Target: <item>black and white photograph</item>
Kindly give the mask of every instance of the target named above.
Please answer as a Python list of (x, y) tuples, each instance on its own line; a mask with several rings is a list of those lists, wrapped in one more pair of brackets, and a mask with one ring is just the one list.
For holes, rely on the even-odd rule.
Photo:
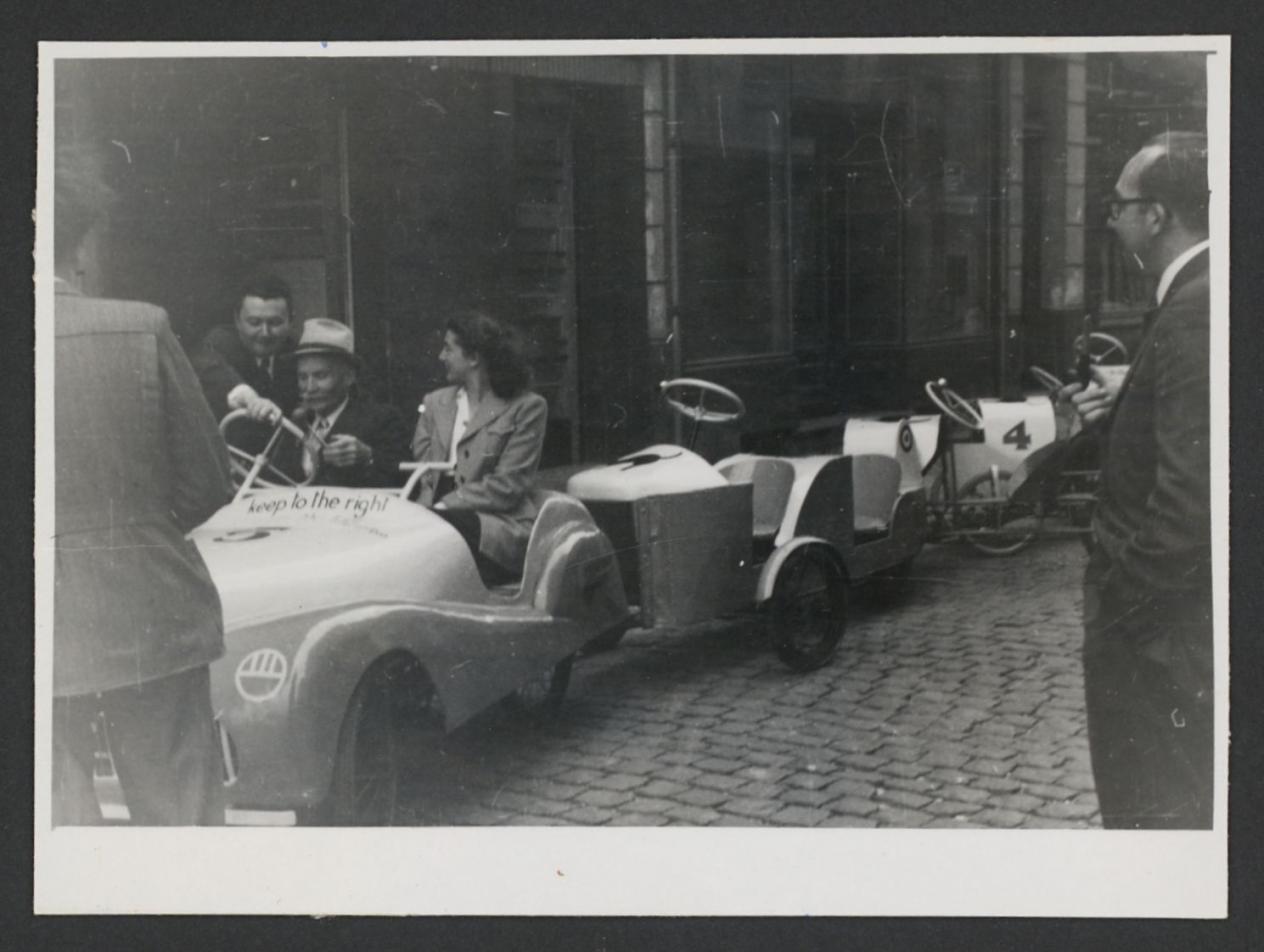
[[(41, 43), (36, 231), (36, 569), (35, 904), (37, 912), (480, 914), (994, 915), (1219, 918), (1227, 912), (1229, 38), (1189, 37), (372, 43)], [(146, 860), (113, 875), (120, 850)]]

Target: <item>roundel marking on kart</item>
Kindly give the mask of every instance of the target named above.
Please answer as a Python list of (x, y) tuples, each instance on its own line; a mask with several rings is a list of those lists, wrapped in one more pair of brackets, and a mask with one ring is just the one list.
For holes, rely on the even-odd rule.
[(271, 648), (260, 648), (246, 655), (237, 666), (235, 677), (235, 684), (240, 695), (246, 700), (258, 702), (266, 701), (276, 696), (279, 692), (286, 678), (288, 666), (285, 656), (281, 652)]
[(900, 427), (899, 436), (900, 445), (903, 451), (908, 452), (913, 448), (913, 437), (911, 429), (906, 423)]

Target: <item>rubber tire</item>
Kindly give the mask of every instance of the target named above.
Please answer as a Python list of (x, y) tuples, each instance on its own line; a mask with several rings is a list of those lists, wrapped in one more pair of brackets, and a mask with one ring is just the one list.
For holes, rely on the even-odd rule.
[(532, 720), (542, 720), (553, 717), (559, 713), (569, 685), (575, 656), (571, 655), (556, 663), (552, 668), (518, 688), (505, 699), (506, 705), (514, 712)]
[[(328, 798), (308, 819), (323, 825), (390, 826), (399, 822), (398, 799), (400, 782), (424, 751), (436, 745), (443, 734), (433, 688), (420, 663), (410, 655), (396, 654), (380, 659), (365, 673), (353, 694), (343, 719)], [(363, 775), (380, 770), (382, 775), (371, 781)], [(365, 782), (374, 784), (371, 790), (364, 791)]]
[[(778, 570), (772, 595), (767, 604), (767, 631), (773, 648), (782, 662), (791, 669), (800, 672), (813, 671), (829, 662), (845, 632), (847, 616), (847, 587), (844, 573), (832, 553), (822, 545), (807, 545), (794, 550)], [(805, 625), (817, 626), (817, 636), (805, 642), (803, 638)], [(817, 575), (818, 584), (805, 586), (804, 579), (813, 574)], [(807, 601), (816, 598), (815, 605)]]
[[(1016, 533), (1014, 538), (1007, 541), (985, 541), (980, 537), (967, 534), (961, 537), (976, 551), (989, 556), (1007, 556), (1018, 552), (1034, 540), (1037, 534), (1033, 531), (1024, 533)], [(977, 475), (966, 482), (960, 489), (957, 495), (957, 506), (967, 503), (972, 493), (980, 486), (991, 481), (992, 475), (989, 471)], [(1002, 487), (1010, 480), (1012, 474), (1005, 470), (997, 470), (997, 479)], [(983, 499), (992, 498), (990, 494), (978, 498)], [(1002, 522), (998, 528), (1005, 524)]]

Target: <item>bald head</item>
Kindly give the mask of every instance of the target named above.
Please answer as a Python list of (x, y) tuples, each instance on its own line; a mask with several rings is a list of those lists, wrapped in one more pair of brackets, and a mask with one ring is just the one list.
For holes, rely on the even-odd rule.
[(1151, 140), (1126, 163), (1117, 181), (1111, 216), (1108, 222), (1128, 260), (1133, 260), (1145, 271), (1159, 274), (1186, 250), (1206, 238), (1208, 230), (1208, 200), (1206, 136), (1194, 133), (1165, 133)]
[(1208, 206), (1207, 139), (1204, 134), (1188, 132), (1165, 132), (1151, 139), (1125, 166), (1125, 173), (1133, 168), (1139, 193), (1148, 196), (1165, 207), (1170, 215), (1177, 219), (1184, 228), (1204, 238), (1208, 231)]

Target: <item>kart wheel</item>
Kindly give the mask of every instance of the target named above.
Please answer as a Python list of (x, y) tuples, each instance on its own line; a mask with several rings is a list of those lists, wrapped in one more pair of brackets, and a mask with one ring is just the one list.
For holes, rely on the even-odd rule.
[(400, 785), (442, 734), (441, 720), (437, 712), (437, 695), (419, 662), (410, 655), (398, 654), (380, 660), (365, 674), (350, 700), (341, 731), (329, 796), (323, 808), (317, 812), (316, 821), (333, 825), (388, 826), (403, 820), (398, 804)]
[[(988, 534), (982, 536), (967, 531), (963, 536), (964, 540), (978, 552), (991, 556), (1003, 556), (1016, 553), (1029, 544), (1036, 536), (1036, 531), (1025, 527), (1030, 520), (1014, 520), (1002, 502), (1008, 498), (1008, 489), (1011, 473), (1003, 469), (979, 474), (966, 482), (958, 492), (957, 506), (965, 515), (964, 521), (973, 529), (989, 529)], [(971, 510), (971, 503), (982, 503), (975, 510)]]
[(544, 670), (521, 686), (506, 698), (507, 705), (521, 715), (534, 719), (540, 719), (556, 715), (560, 709), (568, 687), (575, 655), (571, 655)]
[(827, 663), (833, 654), (846, 628), (846, 586), (843, 572), (829, 551), (821, 545), (807, 545), (793, 551), (779, 569), (768, 605), (768, 629), (773, 648), (782, 662), (795, 671), (811, 671)]

